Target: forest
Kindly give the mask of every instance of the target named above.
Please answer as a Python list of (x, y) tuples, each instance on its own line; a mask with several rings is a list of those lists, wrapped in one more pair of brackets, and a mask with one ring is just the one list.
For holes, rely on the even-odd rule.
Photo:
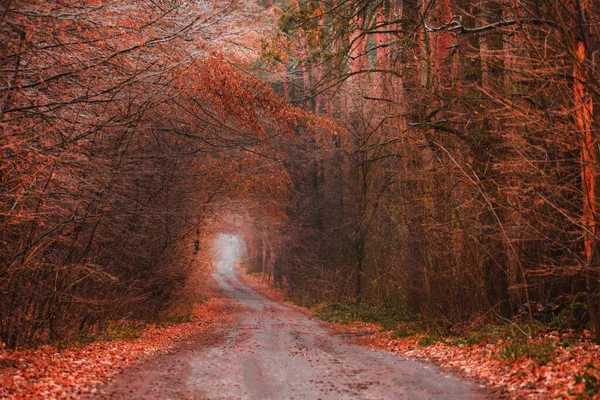
[(598, 107), (600, 8), (593, 1), (414, 1), (311, 1), (283, 5), (276, 34), (263, 47), (262, 60), (268, 69), (281, 72), (273, 87), (288, 102), (336, 123), (337, 135), (297, 132), (291, 155), (301, 154), (301, 162), (288, 160), (284, 163), (292, 182), (292, 199), (283, 204), (286, 216), (277, 239), (269, 229), (253, 236), (251, 265), (285, 283), (291, 294), (304, 302), (338, 301), (382, 309), (397, 319), (416, 319), (430, 329), (457, 330), (510, 320), (581, 329), (589, 326), (600, 341), (598, 233)]
[(414, 321), (426, 329), (457, 331), (513, 321), (563, 329), (588, 330), (600, 344), (600, 146), (600, 3), (590, 0), (259, 0), (260, 18), (251, 18), (255, 9), (238, 0), (193, 1), (177, 0), (74, 1), (6, 0), (0, 10), (0, 341), (10, 348), (52, 343), (106, 328), (108, 321), (126, 318), (153, 319), (180, 299), (217, 229), (240, 234), (247, 243), (247, 269), (263, 273), (299, 304), (333, 303), (387, 315), (395, 321)]

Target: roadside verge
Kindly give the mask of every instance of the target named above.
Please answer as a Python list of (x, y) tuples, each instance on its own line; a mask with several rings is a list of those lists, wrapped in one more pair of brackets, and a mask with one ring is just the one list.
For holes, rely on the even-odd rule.
[[(531, 334), (514, 325), (499, 326), (489, 331), (476, 332), (476, 335), (455, 336), (433, 335), (421, 332), (410, 332), (410, 329), (393, 331), (383, 329), (381, 325), (354, 320), (344, 324), (324, 322), (338, 334), (352, 338), (356, 343), (375, 349), (394, 352), (404, 357), (431, 362), (444, 368), (448, 368), (470, 379), (484, 383), (488, 389), (505, 397), (517, 399), (527, 398), (536, 399), (564, 398), (575, 399), (600, 399), (600, 346), (593, 344), (587, 336), (589, 332), (577, 333), (566, 330), (561, 331), (541, 330)], [(288, 301), (283, 290), (271, 286), (267, 280), (259, 274), (243, 274), (242, 278), (257, 290), (274, 300), (281, 302)], [(306, 308), (288, 302), (287, 304), (312, 317), (318, 319), (320, 307)]]
[(77, 398), (97, 391), (99, 386), (108, 381), (126, 367), (155, 355), (166, 353), (191, 336), (209, 329), (226, 317), (226, 299), (213, 291), (208, 299), (194, 305), (190, 321), (160, 324), (150, 323), (139, 325), (123, 325), (112, 340), (101, 340), (90, 343), (72, 343), (63, 348), (49, 345), (33, 349), (12, 350), (0, 349), (0, 398)]

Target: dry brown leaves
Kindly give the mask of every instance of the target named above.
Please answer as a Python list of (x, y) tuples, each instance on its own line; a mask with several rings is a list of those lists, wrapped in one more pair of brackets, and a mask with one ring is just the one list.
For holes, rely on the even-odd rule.
[(76, 398), (82, 395), (95, 392), (100, 384), (107, 381), (125, 367), (152, 355), (165, 352), (172, 348), (180, 341), (207, 328), (221, 317), (225, 300), (217, 297), (196, 305), (194, 312), (195, 317), (193, 322), (173, 324), (164, 326), (149, 324), (141, 331), (137, 339), (96, 342), (77, 347), (67, 348), (60, 350), (50, 345), (35, 349), (9, 351), (0, 349), (0, 398), (58, 398)]
[[(467, 346), (439, 342), (431, 346), (419, 346), (419, 336), (399, 339), (391, 339), (391, 332), (378, 332), (362, 338), (360, 342), (371, 347), (395, 352), (404, 356), (434, 362), (439, 365), (460, 371), (465, 376), (484, 381), (492, 389), (497, 389), (510, 398), (530, 398), (534, 399), (557, 398), (587, 398), (600, 399), (600, 394), (585, 396), (585, 378), (578, 383), (574, 375), (579, 373), (581, 377), (586, 373), (593, 375), (600, 381), (600, 371), (585, 367), (590, 363), (600, 365), (600, 347), (585, 341), (566, 347), (557, 346), (552, 362), (540, 363), (528, 358), (508, 361), (500, 358), (498, 354), (503, 343), (491, 344), (487, 343)], [(533, 340), (551, 340), (557, 342), (559, 338), (556, 333), (548, 333)]]

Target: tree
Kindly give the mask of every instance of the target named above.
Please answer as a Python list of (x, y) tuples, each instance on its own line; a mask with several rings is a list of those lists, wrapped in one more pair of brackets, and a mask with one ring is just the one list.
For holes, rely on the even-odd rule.
[[(221, 42), (223, 31), (239, 23), (239, 35), (246, 36), (243, 18), (251, 7), (218, 0), (206, 6), (192, 1), (127, 1), (110, 4), (23, 1), (4, 3), (1, 14), (0, 93), (2, 160), (0, 164), (0, 339), (10, 347), (67, 339), (102, 328), (107, 320), (132, 316), (152, 319), (176, 300), (198, 257), (195, 242), (216, 210), (227, 198), (285, 196), (288, 184), (279, 164), (253, 155), (274, 155), (271, 139), (288, 133), (305, 115), (284, 104), (270, 88), (232, 65), (232, 61), (245, 62), (246, 54)], [(226, 49), (230, 62), (219, 52)]]
[[(480, 316), (482, 320), (511, 317), (532, 319), (558, 301), (560, 310), (583, 295), (587, 298), (588, 318), (596, 327), (598, 282), (595, 250), (597, 150), (595, 144), (596, 121), (594, 107), (598, 71), (591, 59), (597, 45), (592, 32), (598, 32), (598, 10), (591, 2), (535, 1), (512, 3), (494, 1), (426, 2), (357, 1), (328, 3), (308, 1), (284, 8), (280, 26), (289, 43), (288, 59), (310, 71), (320, 71), (299, 96), (317, 93), (328, 100), (321, 112), (346, 126), (342, 148), (348, 158), (343, 168), (345, 222), (355, 218), (357, 229), (345, 227), (345, 232), (369, 232), (357, 259), (367, 254), (366, 267), (359, 267), (356, 296), (362, 291), (362, 278), (372, 283), (367, 296), (372, 304), (390, 297), (380, 284), (402, 288), (400, 297), (413, 313), (448, 326)], [(373, 184), (361, 204), (378, 204), (372, 218), (361, 218), (361, 206), (351, 212), (347, 205), (365, 183)], [(359, 136), (369, 141), (350, 140), (368, 114), (377, 115), (371, 130), (365, 123)], [(340, 247), (327, 246), (320, 256), (320, 262), (334, 258)], [(297, 42), (313, 37), (311, 51), (295, 52)], [(359, 165), (367, 166), (374, 176), (396, 178), (370, 181)], [(319, 184), (323, 191), (335, 181), (325, 176)], [(321, 203), (322, 213), (337, 203)], [(573, 311), (571, 324), (581, 324)], [(325, 161), (324, 171), (334, 168)], [(314, 149), (318, 155), (327, 145)], [(381, 258), (389, 250), (390, 257)]]

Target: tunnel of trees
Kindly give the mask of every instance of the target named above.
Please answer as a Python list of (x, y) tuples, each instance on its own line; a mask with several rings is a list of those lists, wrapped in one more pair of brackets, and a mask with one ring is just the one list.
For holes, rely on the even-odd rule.
[(227, 214), (242, 221), (229, 227), (246, 237), (248, 268), (267, 274), (293, 296), (308, 301), (340, 301), (383, 310), (398, 319), (414, 319), (429, 327), (451, 329), (517, 318), (580, 328), (589, 325), (599, 341), (600, 283), (597, 222), (600, 197), (599, 98), (600, 5), (590, 0), (300, 0), (245, 2), (238, 1), (134, 0), (118, 1), (3, 1), (0, 15), (0, 340), (12, 347), (79, 335), (117, 317), (151, 318), (175, 301), (204, 249), (208, 231)]

